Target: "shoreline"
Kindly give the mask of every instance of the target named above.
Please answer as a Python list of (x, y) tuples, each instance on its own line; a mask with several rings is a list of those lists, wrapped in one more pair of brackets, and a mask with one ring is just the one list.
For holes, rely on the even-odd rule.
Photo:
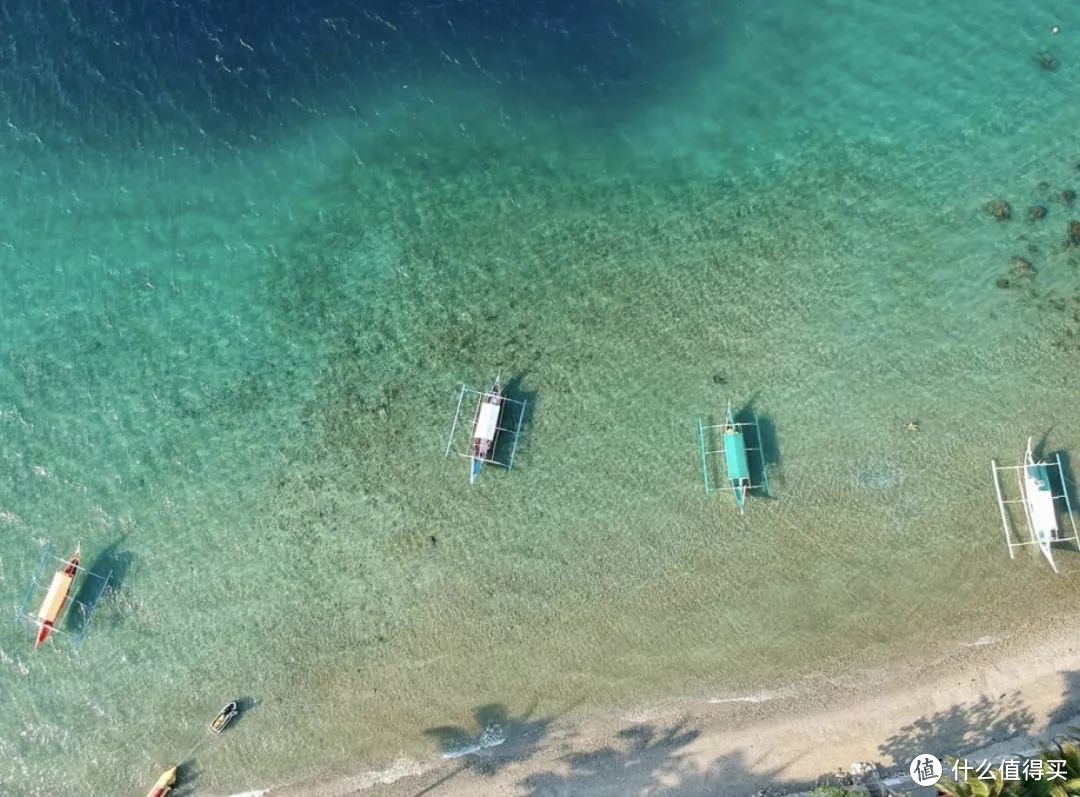
[(542, 731), (484, 747), (465, 755), (436, 757), (424, 763), (402, 755), (382, 768), (344, 777), (264, 787), (265, 797), (342, 797), (359, 794), (369, 797), (520, 795), (622, 795), (630, 793), (673, 795), (723, 794), (788, 793), (802, 791), (855, 764), (871, 763), (882, 777), (904, 773), (914, 754), (928, 752), (943, 757), (1008, 744), (1011, 751), (1034, 748), (1047, 729), (1072, 719), (1080, 699), (1080, 654), (1075, 647), (1080, 620), (1062, 620), (1057, 628), (1026, 636), (971, 633), (972, 639), (940, 645), (936, 660), (854, 673), (814, 677), (813, 684), (735, 696), (634, 707), (583, 719), (554, 721)]

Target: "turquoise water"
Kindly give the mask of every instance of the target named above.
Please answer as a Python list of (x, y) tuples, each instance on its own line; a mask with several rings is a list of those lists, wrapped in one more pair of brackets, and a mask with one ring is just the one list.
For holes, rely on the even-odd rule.
[[(0, 594), (12, 617), (46, 538), (119, 575), (79, 652), (57, 639), (35, 654), (30, 627), (0, 624), (0, 793), (18, 795), (142, 794), (165, 765), (183, 759), (191, 793), (218, 795), (439, 756), (434, 727), (469, 724), (478, 705), (501, 704), (511, 716), (582, 715), (671, 698), (735, 696), (903, 660), (933, 645), (1028, 629), (1033, 600), (1052, 612), (1071, 606), (1080, 560), (1062, 550), (1057, 580), (1029, 550), (1008, 562), (989, 478), (989, 460), (1016, 461), (1029, 434), (1054, 451), (1080, 447), (1080, 415), (1070, 398), (1080, 351), (1080, 256), (1065, 242), (1071, 211), (1059, 193), (1080, 185), (1072, 94), (1079, 23), (1069, 5), (787, 4), (641, 3), (585, 13), (568, 4), (542, 4), (491, 19), (471, 4), (420, 11), (276, 6), (259, 25), (196, 6), (183, 21), (145, 20), (123, 8), (92, 22), (78, 2), (8, 35), (0, 84), (12, 110), (0, 140), (8, 188), (0, 197)], [(723, 495), (702, 495), (693, 418), (721, 411), (728, 397), (759, 412), (775, 442), (774, 501), (752, 498), (745, 519)], [(483, 386), (498, 369), (533, 406), (513, 473), (487, 472), (470, 490), (464, 461), (442, 457), (460, 382)], [(255, 704), (223, 738), (206, 742), (205, 725), (224, 701), (241, 695)], [(1013, 219), (996, 223), (983, 206), (999, 196), (1013, 204)], [(162, 29), (202, 44), (155, 51)], [(1013, 256), (1030, 259), (1036, 274), (1009, 276)], [(60, 42), (80, 69), (69, 71), (50, 54)], [(1060, 61), (1052, 72), (1035, 62), (1042, 50)]]

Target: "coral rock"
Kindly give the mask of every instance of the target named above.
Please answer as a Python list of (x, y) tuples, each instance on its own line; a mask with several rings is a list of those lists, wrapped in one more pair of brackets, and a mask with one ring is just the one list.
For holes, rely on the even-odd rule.
[(1010, 261), (1011, 273), (1018, 275), (1032, 274), (1035, 270), (1031, 261), (1019, 256), (1013, 256)]
[(1000, 199), (996, 199), (986, 204), (985, 209), (990, 214), (999, 221), (1004, 221), (1010, 219), (1012, 214), (1012, 209), (1009, 203)]
[(1058, 63), (1056, 59), (1048, 52), (1043, 51), (1036, 54), (1035, 58), (1037, 62), (1044, 70), (1053, 71), (1057, 69)]

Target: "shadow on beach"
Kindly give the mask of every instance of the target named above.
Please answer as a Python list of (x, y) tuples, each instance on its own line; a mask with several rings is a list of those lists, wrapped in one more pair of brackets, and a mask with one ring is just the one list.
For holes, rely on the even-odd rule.
[(550, 797), (588, 794), (593, 797), (646, 793), (654, 797), (729, 794), (748, 793), (767, 786), (777, 785), (775, 771), (752, 773), (740, 754), (721, 756), (702, 769), (686, 748), (699, 738), (700, 732), (682, 723), (662, 729), (650, 724), (635, 725), (616, 734), (617, 742), (590, 752), (569, 754), (560, 758), (560, 771), (543, 772), (525, 777), (518, 785), (528, 797)]
[(519, 717), (510, 716), (505, 706), (498, 704), (488, 704), (473, 711), (475, 729), (456, 726), (440, 726), (426, 730), (424, 734), (437, 740), (445, 759), (462, 759), (462, 769), (468, 769), (485, 776), (494, 775), (508, 764), (527, 760), (538, 752), (547, 736), (554, 717), (544, 718), (532, 718), (532, 708)]
[[(782, 785), (786, 788), (809, 787), (812, 783), (779, 782), (776, 771), (754, 772), (740, 754), (720, 756), (705, 767), (686, 749), (699, 738), (701, 732), (684, 722), (666, 727), (643, 723), (616, 732), (614, 744), (564, 754), (552, 766), (518, 780), (516, 793), (533, 797), (568, 797), (574, 795), (623, 797), (627, 794), (647, 793), (656, 797), (750, 793), (765, 787)], [(517, 718), (510, 717), (502, 705), (487, 705), (474, 712), (476, 730), (446, 725), (425, 732), (438, 740), (446, 758), (462, 757), (462, 764), (414, 793), (412, 797), (449, 793), (440, 788), (466, 770), (479, 777), (494, 777), (512, 764), (523, 764), (538, 754), (549, 740), (553, 718), (531, 719), (531, 711)], [(560, 739), (568, 748), (574, 745), (574, 738)]]
[(974, 703), (956, 705), (920, 719), (904, 727), (878, 747), (885, 760), (883, 766), (906, 768), (917, 755), (929, 753), (942, 759), (985, 747), (991, 744), (1029, 733), (1037, 720), (1017, 693), (1002, 695), (997, 701), (984, 696)]
[(1065, 684), (1061, 699), (1061, 704), (1049, 715), (1049, 724), (1054, 725), (1062, 725), (1066, 723), (1076, 723), (1080, 712), (1080, 672), (1070, 671), (1062, 674)]

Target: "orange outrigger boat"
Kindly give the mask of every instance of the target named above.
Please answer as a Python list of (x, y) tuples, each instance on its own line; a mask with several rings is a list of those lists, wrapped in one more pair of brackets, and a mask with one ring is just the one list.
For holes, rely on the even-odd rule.
[(39, 628), (36, 640), (35, 649), (40, 648), (49, 637), (54, 629), (55, 624), (63, 611), (79, 568), (80, 556), (80, 545), (76, 549), (64, 568), (55, 572), (43, 602), (36, 615), (36, 621)]
[(178, 768), (178, 764), (165, 771), (159, 778), (148, 794), (148, 797), (166, 797), (171, 791), (177, 780)]

